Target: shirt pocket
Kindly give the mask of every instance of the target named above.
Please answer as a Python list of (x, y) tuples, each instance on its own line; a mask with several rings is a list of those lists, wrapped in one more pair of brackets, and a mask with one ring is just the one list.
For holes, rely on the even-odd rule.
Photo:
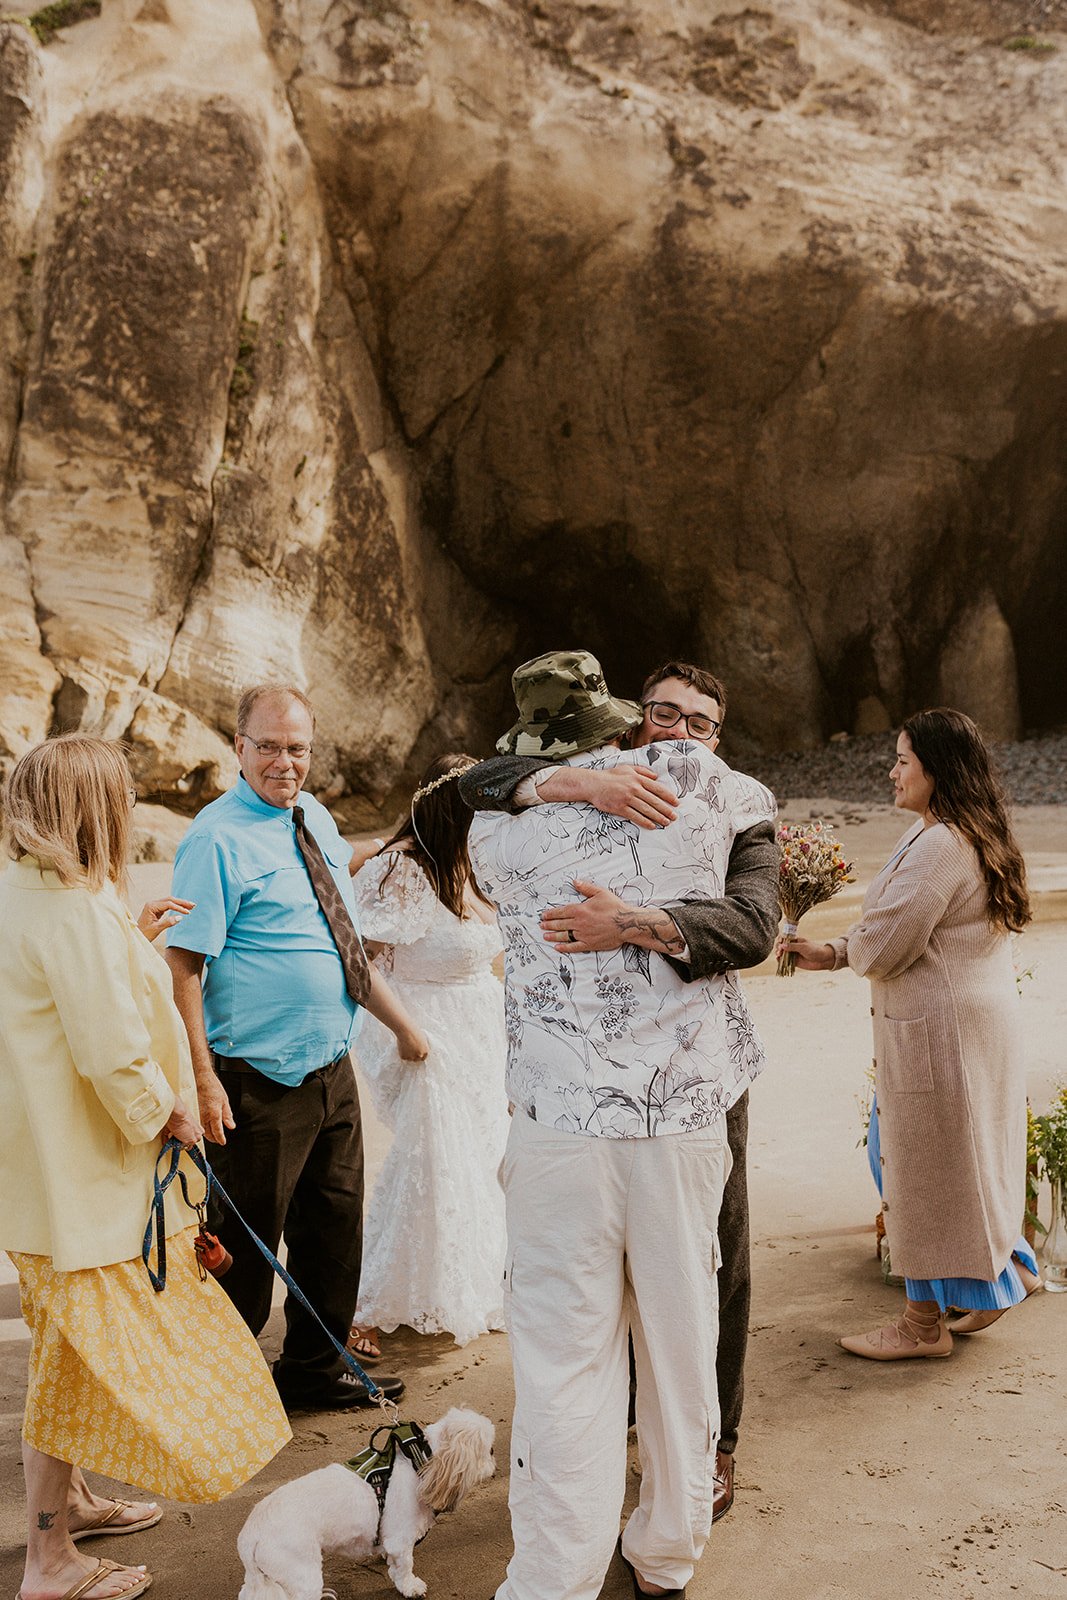
[(351, 848), (347, 846), (343, 840), (320, 845), (324, 856), (334, 870), (338, 872), (343, 868), (347, 869), (351, 856)]
[(306, 866), (298, 857), (295, 862), (282, 864), (246, 879), (243, 891), (240, 936), (234, 941), (235, 928), (227, 939), (246, 948), (260, 947), (273, 951), (279, 947), (311, 949), (322, 947), (324, 930), (322, 906)]
[(885, 1017), (884, 1021), (882, 1079), (886, 1092), (898, 1094), (933, 1093), (934, 1085), (926, 1018), (896, 1019)]

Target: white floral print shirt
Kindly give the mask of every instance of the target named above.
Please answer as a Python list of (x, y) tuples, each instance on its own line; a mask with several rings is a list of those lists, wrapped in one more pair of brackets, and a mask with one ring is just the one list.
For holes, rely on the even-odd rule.
[(576, 900), (574, 878), (603, 885), (634, 906), (722, 897), (731, 845), (736, 834), (777, 814), (771, 792), (692, 741), (663, 741), (629, 752), (607, 746), (571, 759), (567, 765), (601, 769), (620, 764), (645, 765), (678, 794), (678, 818), (666, 828), (650, 831), (582, 804), (543, 804), (519, 814), (477, 813), (470, 831), (470, 853), (478, 883), (496, 907), (505, 943), (509, 1099), (533, 1119), (563, 1131), (614, 1138), (659, 1136), (704, 1128), (726, 1112), (762, 1068), (764, 1057), (736, 972), (687, 984), (661, 956), (631, 945), (609, 952), (569, 955), (544, 941), (538, 919), (545, 908)]

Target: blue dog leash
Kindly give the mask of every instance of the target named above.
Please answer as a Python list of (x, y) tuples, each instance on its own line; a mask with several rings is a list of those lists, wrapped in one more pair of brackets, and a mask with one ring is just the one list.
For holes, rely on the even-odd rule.
[[(164, 1221), (164, 1195), (177, 1176), (186, 1205), (200, 1216), (205, 1209), (212, 1179), (205, 1174), (207, 1186), (203, 1200), (198, 1204), (190, 1200), (186, 1176), (179, 1166), (182, 1147), (177, 1140), (170, 1139), (158, 1155), (153, 1177), (154, 1194), (142, 1247), (142, 1257), (154, 1289), (158, 1293), (164, 1289), (166, 1280), (166, 1235)], [(150, 1258), (153, 1229), (156, 1235), (157, 1271), (152, 1268)], [(169, 1151), (171, 1159), (169, 1168), (161, 1180), (159, 1173), (159, 1163)]]
[[(166, 1285), (166, 1241), (164, 1211), (164, 1195), (177, 1176), (186, 1204), (203, 1220), (209, 1195), (214, 1191), (244, 1228), (253, 1242), (297, 1300), (325, 1333), (349, 1372), (365, 1386), (370, 1397), (397, 1421), (399, 1410), (357, 1362), (349, 1350), (339, 1342), (286, 1269), (246, 1221), (217, 1178), (198, 1146), (184, 1146), (173, 1137), (163, 1146), (156, 1164), (152, 1205), (142, 1247), (142, 1257), (154, 1289), (159, 1293)], [(196, 1203), (190, 1200), (185, 1174), (179, 1166), (183, 1150), (204, 1177), (206, 1186), (203, 1201)], [(153, 1270), (150, 1261), (153, 1231), (155, 1236), (158, 1271)], [(170, 1152), (170, 1166), (160, 1178), (159, 1162)]]

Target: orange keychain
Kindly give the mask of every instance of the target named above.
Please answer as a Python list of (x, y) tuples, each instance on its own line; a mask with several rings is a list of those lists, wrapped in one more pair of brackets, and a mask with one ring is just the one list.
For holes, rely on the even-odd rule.
[(231, 1268), (233, 1259), (231, 1254), (215, 1235), (209, 1232), (206, 1226), (204, 1208), (198, 1207), (199, 1230), (194, 1242), (194, 1249), (197, 1259), (198, 1270), (203, 1281), (209, 1271), (215, 1278), (220, 1278)]

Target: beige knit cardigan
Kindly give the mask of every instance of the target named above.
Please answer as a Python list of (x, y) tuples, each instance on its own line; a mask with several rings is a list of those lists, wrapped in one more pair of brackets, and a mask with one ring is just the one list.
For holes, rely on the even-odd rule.
[(861, 919), (835, 945), (835, 965), (868, 977), (871, 984), (876, 1086), (886, 1219), (895, 1270), (913, 1278), (967, 1277), (993, 1281), (1006, 1266), (1019, 1234), (1024, 1210), (1026, 1118), (1025, 1081), (1018, 1034), (1017, 1000), (1009, 938), (987, 920), (988, 892), (974, 848), (948, 825), (919, 826), (901, 840), (902, 851), (872, 882), (863, 903)]

